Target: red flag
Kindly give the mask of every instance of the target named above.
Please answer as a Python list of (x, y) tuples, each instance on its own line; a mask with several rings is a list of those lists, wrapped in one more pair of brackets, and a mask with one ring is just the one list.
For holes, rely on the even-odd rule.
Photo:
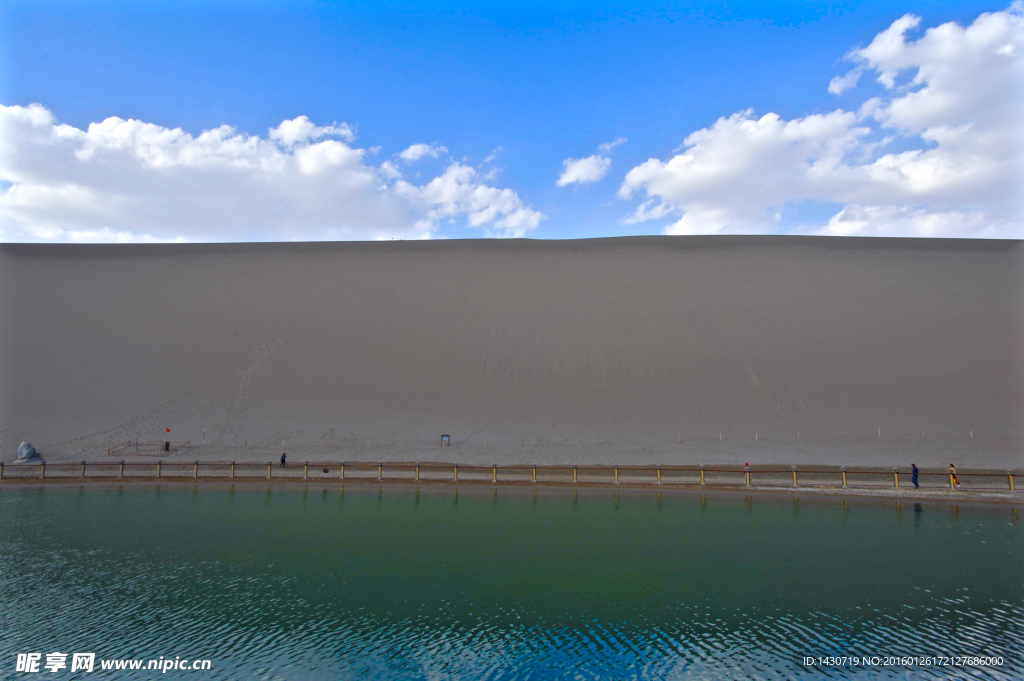
[(170, 432), (172, 431), (168, 428), (166, 428), (165, 431), (169, 433)]

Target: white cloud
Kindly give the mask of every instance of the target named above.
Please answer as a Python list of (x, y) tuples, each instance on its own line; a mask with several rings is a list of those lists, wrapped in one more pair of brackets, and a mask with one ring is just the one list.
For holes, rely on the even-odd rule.
[(976, 237), (999, 236), (1004, 232), (1005, 226), (991, 223), (983, 213), (968, 211), (937, 212), (902, 206), (864, 206), (851, 204), (846, 206), (829, 220), (828, 224), (815, 233), (834, 236), (892, 236), (935, 237), (972, 236)]
[(382, 176), (388, 179), (396, 179), (402, 177), (402, 173), (399, 168), (389, 161), (385, 161), (380, 165), (378, 169)]
[[(786, 202), (795, 194), (821, 199), (827, 198), (824, 190), (818, 187), (840, 166), (845, 155), (858, 144), (858, 138), (868, 133), (868, 129), (855, 127), (856, 114), (841, 111), (811, 116), (793, 121), (786, 121), (773, 113), (754, 119), (749, 110), (717, 121), (712, 127), (694, 132), (685, 139), (686, 151), (666, 161), (651, 159), (629, 171), (618, 194), (624, 199), (643, 189), (651, 199), (685, 212), (688, 229), (723, 230), (727, 228), (756, 229), (764, 220), (766, 208)], [(670, 212), (664, 207), (655, 212), (645, 212), (649, 219)]]
[(659, 201), (652, 199), (641, 204), (630, 214), (623, 219), (624, 224), (633, 224), (658, 219), (677, 212), (676, 207), (663, 201)]
[[(995, 236), (1024, 236), (1024, 212), (1021, 200), (1024, 178), (1024, 108), (1022, 104), (1024, 29), (1020, 4), (1008, 10), (981, 15), (967, 28), (951, 22), (928, 30), (917, 40), (907, 40), (907, 32), (919, 26), (919, 18), (905, 15), (866, 46), (848, 54), (856, 69), (831, 83), (829, 90), (837, 93), (852, 87), (861, 72), (873, 72), (889, 94), (864, 102), (857, 113), (840, 110), (787, 121), (772, 113), (756, 117), (749, 111), (734, 114), (686, 137), (683, 150), (667, 160), (651, 159), (629, 170), (618, 194), (622, 199), (642, 195), (645, 201), (624, 219), (633, 222), (662, 218), (673, 213), (680, 216), (666, 233), (776, 232), (788, 206), (808, 201), (842, 206), (826, 225), (801, 225), (800, 231), (841, 234)], [(902, 150), (884, 153), (895, 144)]]
[(612, 163), (611, 159), (600, 155), (593, 155), (588, 157), (579, 159), (568, 158), (563, 161), (563, 171), (555, 184), (560, 187), (575, 183), (584, 184), (598, 181), (604, 178), (610, 170)]
[(269, 129), (269, 138), (278, 141), (284, 146), (289, 147), (325, 136), (337, 136), (348, 142), (354, 141), (355, 135), (353, 128), (346, 123), (334, 124), (330, 126), (318, 127), (309, 120), (307, 116), (303, 115), (294, 119), (284, 121), (276, 128)]
[(488, 233), (520, 236), (537, 225), (544, 215), (524, 205), (513, 190), (489, 186), (484, 179), (454, 163), (439, 176), (419, 187), (404, 181), (394, 164), (369, 165), (367, 151), (349, 145), (355, 135), (347, 124), (318, 127), (303, 116), (283, 122), (263, 139), (223, 126), (196, 135), (135, 120), (109, 118), (84, 130), (58, 123), (51, 112), (39, 105), (0, 107), (0, 238), (6, 241), (198, 241), (391, 238), (405, 235), (432, 236), (442, 220), (461, 220)]
[(422, 143), (418, 143), (410, 146), (399, 153), (398, 156), (406, 162), (411, 163), (416, 161), (428, 155), (436, 159), (442, 153), (446, 154), (448, 150), (445, 146), (433, 145)]
[(838, 95), (851, 88), (855, 87), (859, 80), (863, 72), (860, 68), (855, 68), (843, 76), (836, 76), (831, 79), (828, 88), (828, 92)]
[(611, 168), (612, 160), (603, 154), (610, 154), (612, 150), (628, 141), (626, 137), (618, 137), (612, 141), (600, 144), (598, 148), (600, 154), (578, 159), (570, 158), (563, 160), (563, 171), (556, 182), (556, 186), (563, 187), (573, 183), (581, 185), (598, 181), (606, 177)]
[(396, 185), (397, 191), (427, 211), (427, 220), (435, 223), (441, 220), (464, 215), (469, 226), (487, 228), (490, 235), (505, 237), (521, 237), (528, 231), (535, 228), (545, 216), (541, 213), (525, 206), (514, 191), (487, 186), (480, 183), (477, 171), (471, 167), (452, 162), (442, 175), (419, 187), (400, 181)]
[[(35, 240), (68, 243), (186, 243), (186, 239), (179, 237), (171, 239), (158, 237), (151, 234), (133, 232), (124, 230), (120, 231), (115, 231), (108, 228), (94, 229), (66, 229), (51, 227), (37, 227), (32, 229), (31, 233)], [(0, 237), (5, 236), (0, 231)], [(0, 238), (5, 241), (8, 239)]]
[(626, 143), (628, 140), (624, 137), (617, 137), (616, 139), (610, 142), (599, 144), (598, 149), (601, 153), (605, 154), (610, 152), (616, 147)]

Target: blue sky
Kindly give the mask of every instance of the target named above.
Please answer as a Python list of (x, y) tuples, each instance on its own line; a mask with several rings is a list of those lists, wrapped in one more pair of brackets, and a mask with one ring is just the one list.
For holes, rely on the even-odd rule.
[[(858, 112), (869, 98), (899, 94), (875, 81), (886, 65), (865, 56), (863, 77), (853, 88), (830, 94), (829, 82), (857, 65), (845, 57), (852, 49), (865, 47), (906, 13), (921, 17), (920, 24), (905, 32), (905, 43), (921, 38), (925, 30), (951, 21), (968, 28), (983, 12), (1007, 12), (1007, 2), (725, 2), (641, 7), (638, 3), (499, 3), (49, 2), (37, 0), (4, 5), (0, 103), (8, 108), (38, 104), (50, 114), (52, 124), (82, 129), (113, 116), (198, 135), (223, 125), (262, 139), (283, 121), (305, 115), (316, 127), (346, 122), (356, 133), (345, 145), (366, 151), (365, 163), (374, 169), (417, 142), (447, 149), (409, 164), (392, 163), (411, 187), (422, 187), (456, 162), (476, 171), (468, 185), (513, 191), (522, 206), (542, 216), (522, 234), (539, 239), (659, 233), (682, 221), (698, 232), (814, 232), (845, 206), (876, 207), (876, 217), (902, 235), (909, 228), (891, 211), (923, 211), (952, 219), (949, 235), (1020, 236), (1019, 206), (991, 206), (1008, 198), (990, 183), (958, 204), (939, 207), (925, 195), (911, 199), (875, 191), (773, 190), (746, 214), (709, 218), (723, 212), (692, 183), (659, 166), (631, 184), (632, 196), (624, 197), (625, 174), (652, 158), (666, 162), (682, 152), (686, 136), (746, 110), (752, 122), (772, 112), (785, 122), (837, 111)], [(164, 224), (151, 214), (111, 215), (109, 209), (75, 208), (55, 217), (12, 196), (0, 217), (3, 240), (75, 240), (72, 233), (134, 234), (173, 238), (173, 223), (157, 229), (131, 220)], [(375, 237), (407, 233), (403, 220), (438, 238), (511, 234), (464, 208), (438, 209), (442, 200), (417, 195), (412, 217), (394, 218)], [(349, 231), (322, 232), (333, 217), (327, 209), (313, 217), (297, 212), (285, 232), (257, 220), (247, 229), (220, 231), (215, 220), (185, 240), (364, 237), (358, 226), (365, 213), (337, 217)], [(936, 146), (920, 134), (929, 127), (877, 117), (859, 140), (894, 138), (871, 157)], [(600, 154), (612, 164), (601, 180), (556, 186), (565, 160)], [(51, 191), (46, 168), (0, 167), (4, 191), (37, 183)], [(662, 218), (642, 221), (628, 218), (643, 200), (662, 207)], [(1020, 40), (1019, 8), (1010, 11), (1009, 41)], [(629, 140), (602, 154), (597, 147), (619, 138)], [(899, 76), (909, 83), (919, 66), (915, 63)], [(1019, 54), (1013, 54), (1011, 77), (1019, 76)], [(8, 135), (26, 139), (25, 131), (8, 126)], [(135, 189), (104, 187), (102, 191), (129, 193)], [(741, 174), (733, 191), (745, 191)], [(225, 201), (246, 201), (228, 192)], [(769, 165), (763, 173), (786, 173)], [(310, 143), (332, 137), (319, 133)]]

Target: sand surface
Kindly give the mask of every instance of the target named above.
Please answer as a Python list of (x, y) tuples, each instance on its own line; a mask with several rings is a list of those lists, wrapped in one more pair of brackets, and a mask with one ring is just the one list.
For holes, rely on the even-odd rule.
[[(1024, 246), (1020, 241), (859, 239), (777, 237), (647, 237), (565, 241), (487, 240), (420, 242), (174, 245), (2, 245), (0, 254), (0, 459), (11, 462), (20, 441), (31, 440), (49, 460), (100, 459), (108, 448), (130, 438), (206, 441), (173, 457), (268, 460), (287, 450), (291, 460), (434, 460), (497, 463), (767, 463), (873, 465), (956, 463), (987, 468), (1020, 467), (1024, 458)], [(439, 448), (440, 434), (452, 434), (452, 448)]]

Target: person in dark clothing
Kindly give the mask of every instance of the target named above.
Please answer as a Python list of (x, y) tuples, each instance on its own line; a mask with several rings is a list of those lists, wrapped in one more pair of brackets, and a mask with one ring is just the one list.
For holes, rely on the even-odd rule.
[(286, 453), (282, 453), (281, 457), (280, 458), (280, 467), (286, 467)]
[(918, 479), (918, 475), (919, 471), (915, 464), (912, 463), (912, 473), (911, 480), (915, 488), (919, 488)]

